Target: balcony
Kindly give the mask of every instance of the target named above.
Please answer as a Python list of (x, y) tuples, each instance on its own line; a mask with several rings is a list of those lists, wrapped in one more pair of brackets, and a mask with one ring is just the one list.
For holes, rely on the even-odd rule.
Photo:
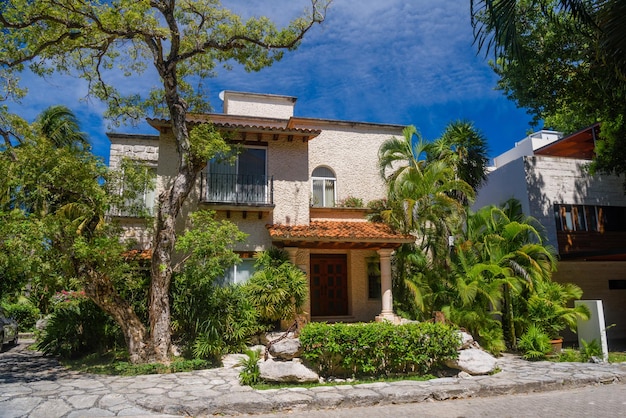
[(260, 210), (273, 208), (273, 177), (254, 175), (228, 174), (216, 174), (203, 172), (201, 175), (201, 190), (200, 201), (203, 203), (220, 206), (226, 209), (233, 209), (239, 207), (248, 207), (252, 210)]

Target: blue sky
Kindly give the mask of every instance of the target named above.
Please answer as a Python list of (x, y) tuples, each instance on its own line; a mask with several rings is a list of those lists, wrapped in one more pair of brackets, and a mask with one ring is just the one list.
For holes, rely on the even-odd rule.
[[(206, 97), (216, 111), (221, 112), (222, 104), (218, 97), (220, 90), (231, 90), (294, 96), (298, 98), (295, 110), (296, 116), (367, 122), (415, 125), (426, 139), (432, 140), (438, 137), (449, 122), (459, 119), (471, 120), (487, 139), (491, 157), (504, 152), (526, 136), (530, 129), (530, 118), (523, 109), (519, 109), (499, 91), (494, 90), (497, 78), (488, 65), (483, 52), (477, 54), (470, 23), (469, 0), (334, 0), (323, 25), (314, 27), (297, 51), (286, 53), (283, 60), (257, 73), (247, 73), (236, 64), (232, 70), (218, 69), (217, 77), (205, 81)], [(45, 108), (54, 104), (65, 104), (78, 115), (82, 129), (89, 133), (96, 154), (108, 159), (109, 143), (104, 132), (157, 133), (143, 122), (137, 127), (124, 126), (112, 128), (102, 117), (103, 104), (85, 99), (87, 86), (79, 80), (56, 76), (43, 80), (26, 76), (24, 80), (30, 88), (29, 96), (18, 106), (9, 106), (30, 121)], [(265, 15), (285, 24), (307, 6), (307, 0), (224, 0), (223, 4), (245, 15)], [(158, 84), (159, 80), (146, 73), (140, 78), (120, 80), (126, 87), (138, 89)]]

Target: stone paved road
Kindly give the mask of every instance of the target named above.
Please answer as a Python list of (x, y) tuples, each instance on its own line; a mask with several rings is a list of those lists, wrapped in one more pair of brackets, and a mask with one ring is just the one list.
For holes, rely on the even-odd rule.
[(166, 414), (181, 416), (203, 416), (215, 414), (253, 414), (333, 408), (343, 408), (408, 403), (548, 391), (602, 384), (626, 382), (626, 364), (600, 364), (527, 362), (510, 355), (502, 357), (498, 362), (501, 372), (494, 375), (463, 378), (441, 378), (423, 382), (407, 381), (307, 388), (290, 388), (260, 391), (238, 384), (238, 369), (231, 367), (174, 374), (127, 377), (92, 375), (66, 371), (57, 362), (27, 349), (26, 341), (17, 346), (0, 354), (0, 418), (43, 417), (128, 416)]
[[(318, 411), (309, 411), (290, 413), (288, 418), (377, 418), (385, 416), (389, 417), (442, 418), (507, 418), (563, 417), (572, 418), (605, 417), (626, 417), (626, 385), (615, 385), (611, 384), (529, 394), (504, 395), (500, 396), (450, 400), (443, 402), (427, 402), (406, 404), (374, 406)], [(275, 418), (281, 413), (256, 415), (255, 418)]]

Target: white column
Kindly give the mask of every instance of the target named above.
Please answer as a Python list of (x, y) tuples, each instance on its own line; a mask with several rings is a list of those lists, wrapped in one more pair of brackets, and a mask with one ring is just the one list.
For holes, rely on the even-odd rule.
[(399, 318), (393, 313), (392, 277), (391, 270), (391, 255), (393, 254), (393, 250), (389, 249), (379, 249), (378, 252), (380, 259), (381, 283), (382, 306), (382, 310), (380, 315), (376, 317), (377, 322), (385, 320), (395, 322), (399, 322)]

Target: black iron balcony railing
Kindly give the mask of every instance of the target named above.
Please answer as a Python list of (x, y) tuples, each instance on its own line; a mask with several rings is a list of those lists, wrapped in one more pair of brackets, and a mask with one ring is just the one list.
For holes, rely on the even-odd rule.
[(220, 174), (215, 174), (203, 172), (201, 176), (201, 201), (207, 203), (229, 204), (258, 206), (261, 205), (273, 205), (273, 178), (268, 176), (252, 175)]

